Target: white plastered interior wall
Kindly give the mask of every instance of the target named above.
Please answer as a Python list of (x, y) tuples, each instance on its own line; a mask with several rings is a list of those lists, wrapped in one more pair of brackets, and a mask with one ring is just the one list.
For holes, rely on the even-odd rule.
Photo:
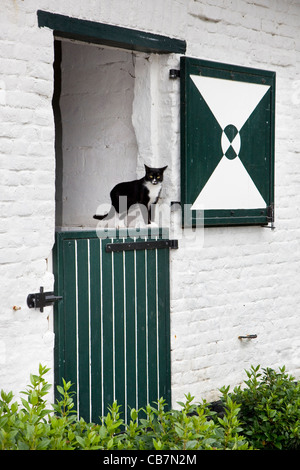
[(61, 85), (60, 107), (62, 124), (62, 185), (57, 187), (57, 211), (61, 226), (56, 228), (65, 230), (94, 228), (102, 224), (92, 218), (95, 213), (104, 213), (110, 206), (110, 191), (117, 183), (142, 177), (144, 173), (144, 163), (150, 166), (162, 166), (169, 160), (167, 154), (160, 158), (159, 145), (159, 122), (160, 96), (158, 88), (161, 66), (160, 56), (155, 54), (137, 53), (126, 50), (62, 40)]
[(61, 81), (62, 85), (60, 104), (62, 120), (62, 189), (61, 193), (62, 223), (63, 229), (96, 227), (96, 221), (92, 218), (100, 204), (110, 204), (109, 193), (113, 186), (122, 181), (136, 178), (137, 146), (131, 119), (134, 90), (135, 56), (129, 52), (79, 43), (62, 41)]

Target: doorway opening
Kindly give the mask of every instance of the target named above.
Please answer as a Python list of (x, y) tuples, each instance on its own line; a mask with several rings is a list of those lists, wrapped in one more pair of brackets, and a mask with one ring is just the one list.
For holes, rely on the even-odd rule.
[[(162, 396), (171, 404), (170, 343), (169, 249), (167, 244), (154, 246), (162, 237), (159, 229), (151, 244), (138, 243), (127, 236), (101, 239), (96, 231), (97, 222), (93, 217), (99, 205), (105, 203), (110, 205), (109, 192), (115, 184), (143, 176), (144, 163), (156, 163), (151, 141), (153, 121), (153, 98), (149, 90), (149, 75), (158, 78), (159, 53), (185, 52), (185, 42), (145, 33), (38, 11), (39, 25), (52, 28), (55, 33), (54, 89), (53, 104), (56, 138), (56, 239), (53, 255), (53, 267), (55, 278), (55, 293), (63, 299), (54, 306), (55, 358), (55, 385), (61, 384), (62, 378), (75, 384), (77, 414), (88, 420), (96, 420), (116, 398), (127, 415), (127, 404), (137, 408), (157, 400)], [(115, 243), (118, 249), (107, 250), (107, 246)], [(144, 234), (141, 239), (149, 242), (149, 236)]]
[[(139, 154), (139, 142), (145, 143), (144, 126), (137, 100), (146, 92), (140, 84), (146, 82), (149, 69), (149, 55), (105, 46), (85, 44), (69, 40), (55, 40), (55, 91), (53, 100), (56, 128), (56, 240), (54, 251), (55, 292), (63, 299), (55, 306), (54, 319), (55, 343), (55, 385), (61, 384), (62, 378), (73, 383), (76, 391), (76, 408), (78, 415), (89, 421), (97, 421), (117, 399), (123, 410), (126, 423), (129, 418), (129, 407), (139, 408), (158, 400), (162, 396), (171, 404), (170, 373), (169, 248), (151, 249), (132, 243), (136, 241), (118, 234), (113, 238), (101, 237), (96, 230), (98, 223), (93, 217), (99, 205), (110, 204), (109, 193), (113, 186), (122, 181), (136, 179), (143, 160)], [(121, 243), (126, 251), (107, 252), (107, 244)], [(159, 230), (151, 242), (156, 243), (162, 236)], [(138, 237), (142, 242), (149, 241), (149, 235)], [(140, 73), (136, 91), (137, 67)]]
[(104, 204), (110, 205), (109, 191), (119, 182), (137, 179), (138, 146), (132, 120), (134, 93), (136, 55), (130, 51), (69, 41), (55, 41), (55, 47), (61, 69), (55, 73), (60, 74), (59, 97), (55, 95), (54, 108), (57, 123), (56, 136), (57, 140), (56, 203), (56, 226), (58, 230), (85, 229), (95, 229), (97, 222), (93, 218), (98, 206)]

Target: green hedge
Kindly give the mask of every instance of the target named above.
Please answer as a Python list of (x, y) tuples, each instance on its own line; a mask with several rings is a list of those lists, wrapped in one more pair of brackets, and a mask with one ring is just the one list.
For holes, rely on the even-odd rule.
[(107, 415), (102, 418), (101, 424), (87, 423), (82, 418), (78, 420), (73, 410), (74, 405), (71, 390), (71, 383), (63, 381), (63, 386), (58, 387), (61, 398), (51, 409), (47, 408), (46, 396), (51, 386), (43, 379), (48, 370), (40, 364), (38, 376), (31, 374), (30, 379), (31, 383), (24, 393), (26, 398), (21, 398), (21, 403), (14, 401), (12, 392), (8, 393), (1, 391), (0, 410), (0, 449), (40, 450), (53, 449), (58, 450), (71, 449), (103, 449), (107, 450), (122, 449), (131, 449), (135, 450), (146, 449), (152, 450), (181, 449), (249, 449), (248, 443), (242, 435), (237, 416), (239, 408), (229, 397), (226, 401), (227, 412), (221, 421), (211, 419), (213, 414), (205, 403), (198, 405), (191, 404), (193, 397), (187, 395), (185, 403), (180, 403), (181, 409), (177, 410), (166, 411), (165, 402), (161, 398), (155, 406), (148, 405), (144, 410), (131, 410), (131, 422), (126, 426), (120, 414), (120, 408), (117, 403), (113, 403)]
[(270, 368), (260, 370), (260, 366), (254, 367), (252, 365), (250, 371), (246, 371), (248, 378), (245, 382), (246, 387), (236, 387), (233, 392), (229, 394), (229, 387), (221, 389), (223, 396), (224, 405), (229, 397), (240, 407), (239, 419), (248, 439), (256, 449), (281, 450), (300, 450), (300, 384), (295, 382), (295, 378), (285, 372), (285, 367), (279, 368), (279, 373)]
[(43, 377), (50, 370), (40, 364), (38, 375), (30, 375), (30, 384), (23, 393), (25, 397), (15, 402), (13, 392), (5, 393), (2, 389), (0, 403), (0, 449), (5, 450), (61, 450), (92, 449), (115, 450), (214, 450), (219, 449), (236, 450), (248, 450), (266, 448), (299, 448), (299, 411), (300, 389), (293, 379), (286, 374), (283, 367), (278, 374), (271, 369), (264, 370), (264, 375), (259, 373), (259, 366), (247, 372), (248, 380), (244, 389), (240, 387), (234, 389), (233, 393), (229, 393), (229, 387), (220, 389), (224, 412), (221, 416), (211, 410), (210, 405), (204, 401), (199, 404), (192, 404), (194, 397), (187, 395), (184, 403), (179, 403), (180, 409), (167, 411), (163, 397), (158, 402), (140, 410), (132, 409), (130, 423), (125, 425), (118, 403), (113, 403), (106, 416), (102, 416), (100, 424), (88, 423), (78, 418), (74, 410), (73, 393), (71, 389), (71, 383), (64, 380), (62, 386), (57, 387), (61, 397), (59, 401), (48, 409), (46, 397), (51, 387)]

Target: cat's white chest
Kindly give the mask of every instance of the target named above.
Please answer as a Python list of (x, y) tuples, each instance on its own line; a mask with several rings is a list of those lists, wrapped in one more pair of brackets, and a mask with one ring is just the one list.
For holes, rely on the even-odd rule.
[(160, 194), (162, 187), (162, 183), (158, 183), (155, 185), (150, 182), (146, 182), (145, 184), (149, 192), (148, 197), (149, 195), (150, 200), (148, 204), (149, 205), (155, 203)]

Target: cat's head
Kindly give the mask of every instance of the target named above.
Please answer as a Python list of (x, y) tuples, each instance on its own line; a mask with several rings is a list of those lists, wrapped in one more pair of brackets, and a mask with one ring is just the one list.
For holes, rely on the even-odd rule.
[(145, 166), (144, 164), (146, 173), (145, 176), (146, 181), (148, 181), (155, 185), (162, 182), (163, 180), (163, 176), (165, 169), (166, 171), (167, 166), (160, 168), (154, 168), (148, 167), (146, 164)]

